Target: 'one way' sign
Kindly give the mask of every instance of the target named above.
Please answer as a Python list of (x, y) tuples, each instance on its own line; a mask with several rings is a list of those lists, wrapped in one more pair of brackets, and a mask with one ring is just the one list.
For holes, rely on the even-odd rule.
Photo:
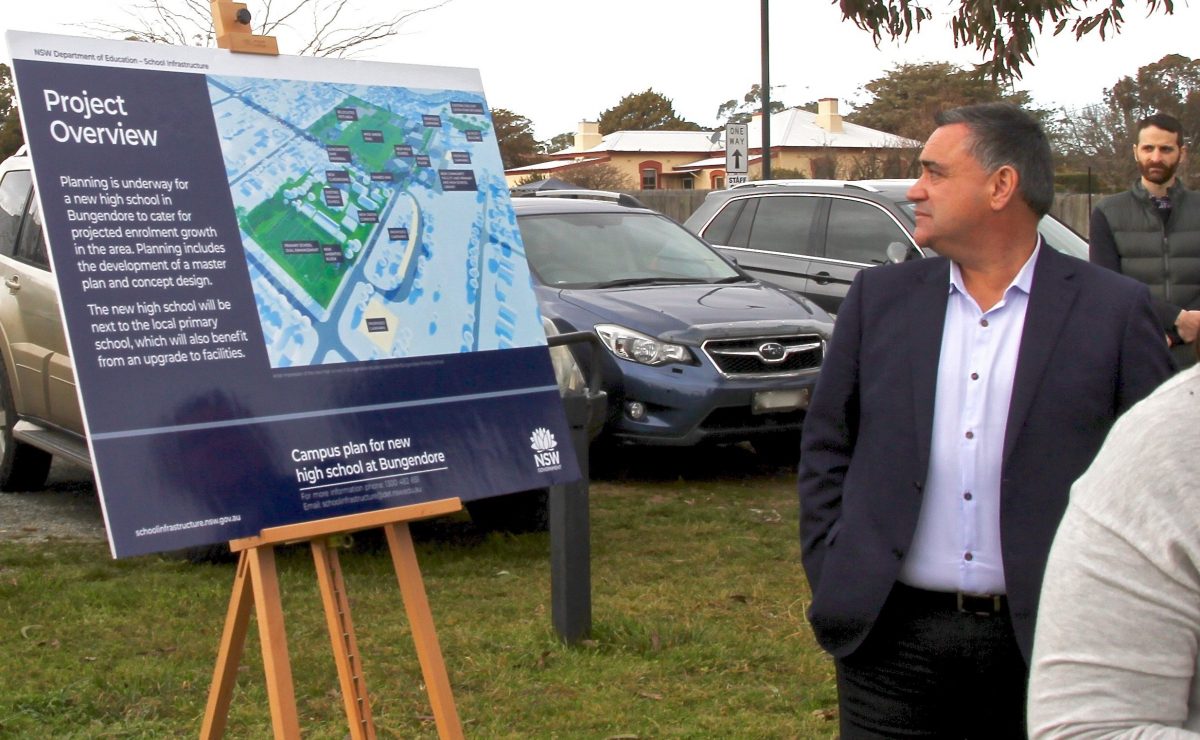
[(725, 133), (726, 149), (726, 164), (725, 168), (727, 174), (745, 174), (748, 170), (748, 124), (727, 124)]

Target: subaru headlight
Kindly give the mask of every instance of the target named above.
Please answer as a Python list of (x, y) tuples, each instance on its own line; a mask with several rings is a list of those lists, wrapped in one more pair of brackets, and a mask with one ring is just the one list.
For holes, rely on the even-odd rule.
[(660, 365), (670, 363), (693, 363), (692, 353), (684, 346), (661, 341), (649, 336), (619, 325), (605, 324), (597, 324), (594, 329), (606, 347), (620, 358), (648, 365)]

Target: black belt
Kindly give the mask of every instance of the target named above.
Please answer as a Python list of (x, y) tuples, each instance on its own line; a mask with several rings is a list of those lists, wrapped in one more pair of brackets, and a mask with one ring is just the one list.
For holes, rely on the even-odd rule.
[(928, 609), (949, 610), (983, 616), (994, 616), (1006, 612), (1008, 607), (1006, 595), (971, 594), (960, 592), (946, 592), (925, 590), (897, 582), (893, 591), (893, 597), (906, 604)]

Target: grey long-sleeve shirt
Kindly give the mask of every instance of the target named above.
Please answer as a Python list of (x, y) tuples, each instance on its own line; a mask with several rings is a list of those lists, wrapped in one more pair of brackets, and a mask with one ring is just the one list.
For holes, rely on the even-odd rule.
[(1033, 738), (1199, 738), (1200, 734), (1200, 365), (1175, 376), (1118, 420), (1093, 464), (1072, 488), (1070, 503), (1050, 553), (1042, 591), (1029, 690), (1029, 730)]

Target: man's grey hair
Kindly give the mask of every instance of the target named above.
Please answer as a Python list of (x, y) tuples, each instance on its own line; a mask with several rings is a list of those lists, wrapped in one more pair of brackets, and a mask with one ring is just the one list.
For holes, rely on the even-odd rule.
[(989, 174), (1006, 165), (1013, 167), (1018, 175), (1018, 189), (1022, 198), (1039, 217), (1046, 215), (1054, 201), (1054, 175), (1050, 144), (1043, 130), (1034, 118), (1017, 106), (1005, 103), (984, 103), (945, 110), (936, 115), (935, 120), (938, 127), (955, 124), (966, 124), (971, 134), (970, 153)]

